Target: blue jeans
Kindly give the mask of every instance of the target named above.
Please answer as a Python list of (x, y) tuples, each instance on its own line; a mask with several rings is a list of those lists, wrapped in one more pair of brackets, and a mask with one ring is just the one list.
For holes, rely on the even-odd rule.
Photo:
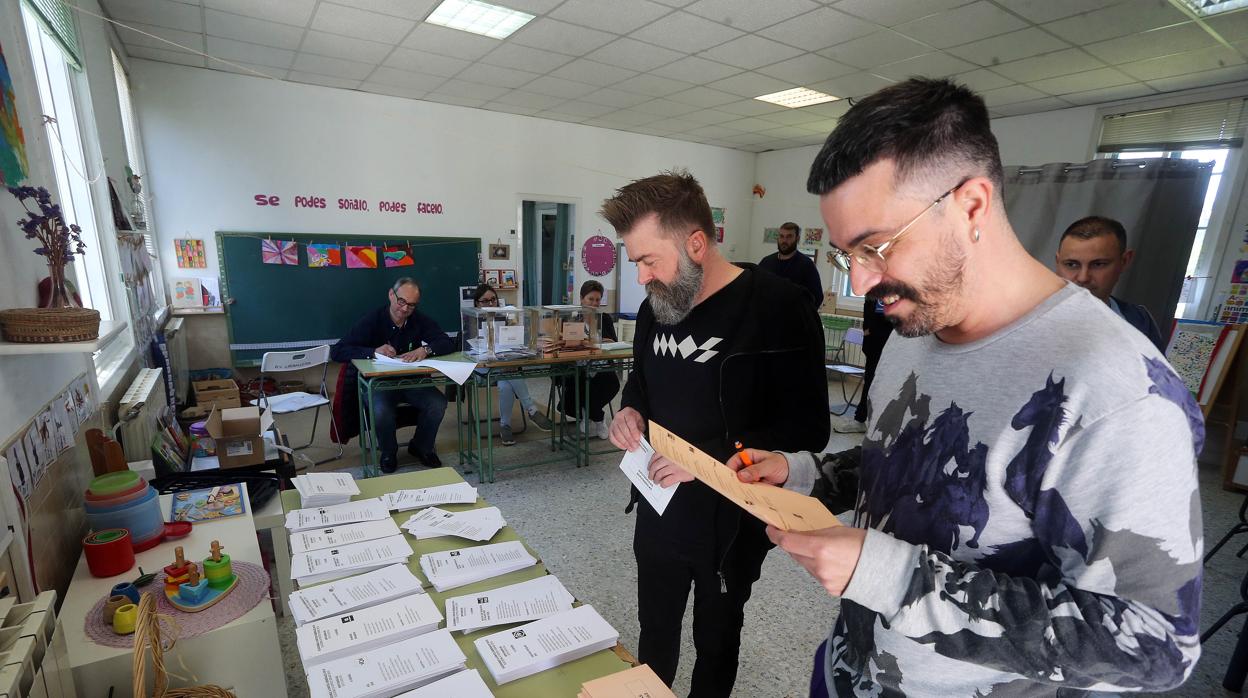
[(396, 427), (396, 408), (401, 403), (405, 403), (417, 411), (416, 433), (412, 440), (418, 454), (434, 453), (437, 432), (447, 406), (447, 398), (440, 390), (433, 388), (411, 388), (401, 390), (374, 392), (372, 398), (372, 415), (374, 430), (383, 460), (395, 460), (397, 450)]
[(502, 426), (510, 426), (514, 401), (517, 397), (521, 404), (522, 409), (529, 413), (534, 407), (525, 379), (514, 379), (512, 380), (500, 380), (497, 384), (499, 392), (499, 419)]

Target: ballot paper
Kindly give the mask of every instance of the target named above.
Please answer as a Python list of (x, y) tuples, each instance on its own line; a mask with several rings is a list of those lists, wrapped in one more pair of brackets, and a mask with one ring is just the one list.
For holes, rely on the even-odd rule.
[(541, 672), (614, 646), (618, 640), (618, 632), (603, 619), (592, 606), (584, 605), (562, 613), (483, 637), (474, 642), (480, 656), (497, 683), (502, 684)]
[(491, 626), (537, 620), (571, 609), (575, 599), (554, 575), (546, 575), (539, 578), (478, 593), (446, 598), (445, 605), (447, 628), (465, 633)]
[(302, 508), (314, 508), (345, 503), (360, 493), (352, 475), (345, 472), (325, 472), (323, 473), (308, 473), (295, 477), (292, 482), (300, 495)]
[(390, 517), (389, 510), (380, 498), (371, 498), (337, 505), (293, 510), (286, 515), (285, 526), (291, 532), (386, 519)]
[(503, 543), (425, 554), (419, 558), (420, 566), (437, 591), (442, 592), (482, 580), (495, 577), (535, 565), (537, 561), (518, 540)]
[(494, 698), (492, 694), (476, 669), (469, 669), (457, 673), (420, 688), (401, 694), (395, 698)]
[(461, 386), (472, 374), (477, 365), (477, 362), (428, 359), (417, 361), (404, 361), (396, 357), (392, 358), (380, 355), (376, 355), (373, 359), (374, 366), (380, 370), (399, 370), (407, 368), (429, 368), (441, 373)]
[(657, 452), (675, 462), (706, 484), (760, 520), (786, 531), (799, 531), (816, 530), (841, 525), (834, 515), (815, 498), (772, 485), (759, 483), (742, 483), (733, 470), (651, 420), (649, 426), (650, 443)]
[(648, 665), (644, 664), (584, 683), (580, 696), (584, 698), (676, 698), (675, 694), (653, 671)]
[(289, 597), (289, 606), (297, 625), (371, 606), (414, 593), (423, 593), (422, 582), (405, 564), (393, 564), (374, 571), (353, 576), (326, 584), (292, 592)]
[(475, 504), (478, 498), (478, 490), (465, 482), (455, 484), (416, 489), (405, 489), (385, 494), (381, 497), (390, 511), (405, 511), (446, 504)]
[(443, 617), (433, 600), (427, 594), (417, 593), (377, 605), (326, 618), (305, 624), (296, 629), (297, 647), (305, 667), (351, 654), (356, 654), (438, 629)]
[(399, 528), (391, 518), (378, 521), (372, 521), (290, 533), (290, 548), (292, 553), (300, 553), (389, 537), (402, 534)]
[(429, 633), (400, 641), (364, 652), (352, 653), (341, 658), (314, 665), (306, 672), (311, 698), (382, 698), (422, 686), (465, 668), (466, 658), (447, 630), (436, 630)]
[(662, 515), (680, 484), (678, 482), (666, 488), (651, 480), (648, 473), (649, 464), (655, 450), (646, 439), (642, 437), (638, 448), (632, 451), (627, 451), (619, 466), (625, 475), (657, 513)]
[(404, 535), (400, 534), (384, 538), (306, 552), (293, 555), (291, 562), (291, 578), (303, 586), (370, 571), (393, 564), (407, 561), (413, 552)]
[(497, 507), (487, 507), (458, 512), (449, 512), (436, 507), (430, 507), (412, 515), (402, 527), (418, 539), (424, 539), (445, 536), (455, 536), (479, 542), (490, 540), (506, 523)]

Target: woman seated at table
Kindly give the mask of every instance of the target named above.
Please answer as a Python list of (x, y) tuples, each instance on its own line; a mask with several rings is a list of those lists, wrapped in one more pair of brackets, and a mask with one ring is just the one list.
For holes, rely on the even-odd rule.
[[(530, 421), (542, 431), (551, 431), (551, 421), (535, 407), (524, 379), (511, 379), (497, 381), (499, 393), (499, 414), (501, 441), (504, 446), (510, 446), (516, 443), (511, 426), (511, 421), (514, 399), (518, 398)], [(495, 290), (490, 285), (482, 283), (474, 290), (473, 298), (475, 307), (499, 307), (499, 299)]]
[[(577, 392), (573, 377), (565, 377), (560, 379), (562, 398), (560, 410), (563, 414), (576, 417), (580, 423), (581, 431), (605, 440), (609, 438), (609, 425), (606, 421), (604, 409), (614, 398), (620, 389), (620, 382), (615, 372), (605, 371), (592, 376), (589, 382), (587, 404), (589, 425), (580, 419), (580, 412)], [(580, 289), (581, 305), (588, 308), (598, 308), (604, 294), (604, 288), (600, 282), (591, 279), (583, 283)], [(602, 323), (602, 342), (618, 341), (613, 322), (609, 314), (603, 312), (600, 316)]]

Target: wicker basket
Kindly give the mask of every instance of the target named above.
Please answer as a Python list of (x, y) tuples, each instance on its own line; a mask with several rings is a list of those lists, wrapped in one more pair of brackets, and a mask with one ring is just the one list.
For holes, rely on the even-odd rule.
[(78, 308), (23, 308), (0, 311), (0, 331), (6, 341), (22, 343), (57, 343), (91, 341), (97, 339), (99, 334), (100, 314), (97, 310)]

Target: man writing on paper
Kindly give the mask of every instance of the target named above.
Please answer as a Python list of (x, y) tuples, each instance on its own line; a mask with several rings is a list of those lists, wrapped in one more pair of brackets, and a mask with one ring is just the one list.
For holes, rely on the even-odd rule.
[[(733, 440), (778, 449), (823, 447), (829, 435), (822, 330), (810, 298), (800, 287), (752, 267), (733, 266), (717, 250), (711, 211), (700, 184), (688, 173), (674, 171), (629, 183), (603, 204), (602, 216), (619, 232), (649, 296), (639, 310), (634, 341), (636, 361), (622, 395), (622, 407), (609, 428), (612, 443), (631, 452), (637, 448), (651, 419), (723, 462), (733, 451)], [(665, 458), (655, 457), (650, 463), (650, 479), (666, 487), (682, 481), (661, 517), (645, 500), (638, 504), (634, 549), (637, 561), (640, 634), (638, 657), (670, 685), (677, 672), (682, 621), (691, 583), (694, 589), (694, 645), (697, 655), (693, 670), (691, 696), (728, 696), (734, 684), (745, 604), (769, 546), (761, 523)]]
[[(365, 315), (331, 348), (331, 359), (345, 364), (348, 384), (358, 377), (350, 360), (385, 356), (411, 362), (455, 351), (453, 342), (432, 318), (416, 310), (420, 300), (420, 287), (414, 279), (402, 276), (390, 289), (388, 302)], [(399, 403), (405, 403), (417, 412), (416, 432), (407, 446), (409, 453), (427, 467), (440, 467), (441, 463), (435, 451), (435, 438), (447, 405), (447, 399), (441, 391), (431, 387), (374, 392), (371, 406), (376, 435), (380, 448), (380, 467), (383, 473), (393, 473), (397, 468), (396, 410)]]
[[(1169, 690), (1183, 683), (1197, 661), (1202, 539), (1195, 459), (1205, 435), (1201, 412), (1157, 348), (1094, 297), (1053, 274), (1020, 246), (1003, 207), (1001, 161), (982, 98), (947, 80), (915, 79), (890, 86), (860, 101), (843, 116), (813, 164), (807, 188), (816, 194), (841, 265), (856, 291), (881, 300), (898, 334), (889, 341), (873, 384), (854, 525), (800, 533), (768, 529), (769, 536), (842, 602), (836, 626), (816, 655), (810, 695), (1049, 696), (1088, 691)], [(737, 477), (809, 492), (819, 467), (813, 455), (758, 453)]]

